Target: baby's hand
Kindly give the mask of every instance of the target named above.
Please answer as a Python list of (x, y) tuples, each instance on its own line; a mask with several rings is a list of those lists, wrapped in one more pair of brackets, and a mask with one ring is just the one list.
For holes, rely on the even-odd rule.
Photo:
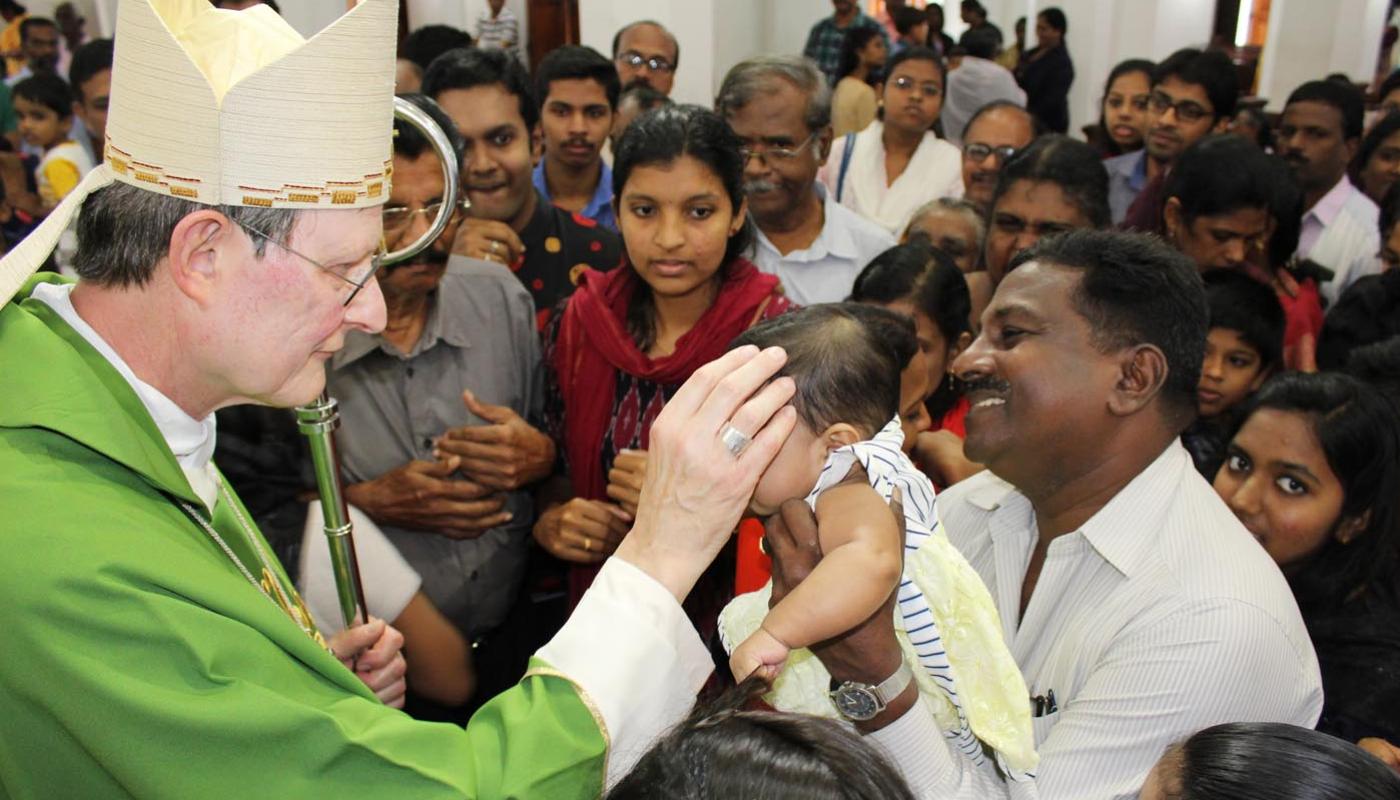
[(756, 672), (765, 681), (771, 683), (776, 677), (789, 654), (790, 648), (767, 631), (760, 628), (738, 646), (731, 655), (730, 662), (731, 670), (737, 682), (741, 682)]

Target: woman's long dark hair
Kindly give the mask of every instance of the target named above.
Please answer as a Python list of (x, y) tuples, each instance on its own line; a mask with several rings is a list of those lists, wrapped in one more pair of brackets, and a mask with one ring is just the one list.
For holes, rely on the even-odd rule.
[(733, 798), (762, 798), (766, 800), (913, 800), (914, 794), (884, 755), (854, 731), (834, 721), (800, 714), (741, 710), (745, 703), (764, 689), (762, 682), (752, 677), (711, 703), (696, 708), (691, 716), (654, 745), (607, 796), (607, 800), (729, 800)]
[[(865, 26), (853, 26), (845, 35), (843, 39), (837, 76), (838, 81), (843, 78), (849, 76), (858, 66), (860, 58), (859, 51), (865, 47), (871, 39), (881, 35), (881, 31), (877, 28)], [(873, 69), (866, 79), (867, 84), (876, 85), (882, 77), (882, 71)]]
[(1400, 594), (1400, 410), (1377, 388), (1344, 374), (1326, 373), (1283, 373), (1267, 382), (1249, 404), (1242, 419), (1264, 408), (1306, 415), (1331, 469), (1343, 486), (1344, 498), (1337, 525), (1347, 521), (1364, 520), (1359, 532), (1346, 545), (1330, 536), (1319, 553), (1288, 579), (1305, 618), (1309, 613), (1334, 610), (1352, 602), (1367, 602), (1373, 597), (1393, 598)]
[[(881, 304), (908, 301), (937, 327), (947, 346), (952, 347), (963, 333), (970, 333), (971, 300), (965, 277), (948, 256), (920, 238), (888, 249), (870, 262), (855, 279), (850, 300), (856, 302)], [(962, 390), (950, 375), (944, 375), (925, 403), (934, 421), (940, 420), (957, 404)]]
[(1320, 732), (1281, 723), (1229, 723), (1201, 730), (1167, 752), (1157, 770), (1163, 795), (1171, 800), (1392, 800), (1400, 796), (1400, 778), (1378, 759), (1348, 742)]
[[(657, 108), (638, 117), (627, 129), (619, 141), (613, 167), (613, 192), (615, 198), (621, 198), (628, 180), (636, 167), (671, 164), (686, 155), (706, 165), (720, 180), (731, 203), (733, 213), (738, 214), (744, 198), (743, 187), (744, 160), (739, 150), (740, 141), (723, 118), (710, 109), (695, 105), (673, 105)], [(656, 323), (654, 299), (650, 287), (639, 279), (628, 308), (626, 318), (627, 330), (640, 350), (646, 351), (654, 344)], [(751, 245), (753, 238), (752, 222), (745, 220), (739, 232), (729, 238), (717, 279), (722, 282), (733, 262)]]

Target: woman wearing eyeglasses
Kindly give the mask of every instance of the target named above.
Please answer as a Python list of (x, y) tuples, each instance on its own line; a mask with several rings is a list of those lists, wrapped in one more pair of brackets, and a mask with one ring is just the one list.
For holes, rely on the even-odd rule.
[(839, 141), (819, 176), (833, 197), (840, 203), (880, 225), (895, 236), (902, 232), (916, 209), (930, 201), (942, 197), (962, 197), (961, 152), (932, 131), (942, 109), (946, 74), (936, 54), (926, 47), (910, 47), (890, 60), (880, 97), (883, 117), (856, 134), (850, 134)]
[(1016, 75), (1018, 81), (1027, 94), (1027, 107), (1045, 126), (1050, 132), (1066, 133), (1069, 125), (1069, 116), (1067, 96), (1074, 79), (1074, 67), (1064, 42), (1067, 26), (1066, 16), (1060, 8), (1052, 7), (1041, 10), (1036, 21), (1037, 47), (1026, 55), (1017, 68)]

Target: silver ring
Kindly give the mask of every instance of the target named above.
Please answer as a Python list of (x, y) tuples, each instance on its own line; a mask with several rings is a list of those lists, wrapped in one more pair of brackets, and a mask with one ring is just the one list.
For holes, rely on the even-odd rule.
[(499, 242), (495, 240), (491, 240), (491, 254), (498, 254), (499, 250)]
[(731, 424), (726, 424), (720, 435), (721, 441), (734, 457), (738, 458), (751, 441), (750, 437), (737, 429)]

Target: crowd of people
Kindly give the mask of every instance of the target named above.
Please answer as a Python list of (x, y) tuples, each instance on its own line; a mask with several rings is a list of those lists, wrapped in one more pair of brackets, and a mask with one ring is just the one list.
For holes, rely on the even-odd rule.
[[(1045, 7), (1008, 42), (977, 0), (957, 5), (967, 32), (946, 36), (943, 6), (887, 1), (878, 19), (845, 0), (812, 26), (803, 54), (757, 54), (730, 67), (710, 108), (671, 101), (680, 43), (661, 23), (637, 20), (617, 31), (608, 53), (566, 44), (529, 67), (516, 18), (493, 0), (472, 33), (438, 25), (412, 30), (398, 46), (393, 90), (437, 123), (460, 159), (460, 196), (451, 209), (436, 151), (416, 127), (395, 122), (380, 250), (397, 250), (448, 218), (437, 239), (410, 260), (378, 269), (349, 227), (303, 226), (289, 210), (218, 206), (266, 259), (281, 249), (339, 278), (341, 316), (312, 365), (340, 407), (339, 453), (371, 621), (345, 625), (310, 461), (287, 401), (307, 395), (245, 387), (268, 355), (309, 336), (289, 320), (252, 335), (243, 316), (206, 320), (199, 281), (234, 245), (194, 204), (121, 182), (95, 190), (44, 266), (80, 279), (41, 278), (0, 315), (0, 357), (14, 389), (0, 407), (0, 516), (33, 528), (0, 567), (1, 595), (21, 628), (0, 670), (0, 795), (190, 793), (200, 776), (151, 778), (154, 763), (193, 773), (230, 757), (248, 774), (300, 747), (299, 766), (267, 769), (291, 793), (319, 794), (330, 771), (347, 787), (427, 795), (446, 788), (475, 797), (1248, 798), (1392, 798), (1400, 795), (1400, 73), (1371, 91), (1331, 76), (1297, 86), (1271, 115), (1246, 105), (1231, 58), (1207, 47), (1123, 62), (1110, 71), (1088, 142), (1068, 135), (1072, 65), (1067, 14)], [(115, 42), (87, 38), (70, 8), (55, 22), (0, 0), (9, 77), (0, 89), (0, 235), (14, 249), (115, 153), (106, 127)], [(213, 594), (228, 561), (197, 562), (178, 536), (193, 517), (238, 566), (263, 561), (262, 589), (334, 656)], [(128, 529), (93, 556), (73, 557), (74, 534), (44, 538), (108, 481), (140, 495), (114, 512), (125, 527), (171, 524), (177, 532), (144, 545)], [(59, 382), (74, 346), (37, 338), (38, 365), (14, 356), (31, 314), (114, 365)], [(190, 572), (171, 583), (120, 560), (125, 547), (177, 550)], [(103, 416), (93, 395), (113, 392), (135, 446), (76, 430)], [(326, 314), (269, 289), (234, 305), (316, 321)], [(175, 361), (196, 360), (211, 392), (176, 391), (156, 379)], [(187, 339), (152, 336), (140, 311), (164, 304)], [(122, 726), (86, 736), (87, 702), (126, 716)], [(143, 639), (181, 653), (146, 673)], [(113, 648), (101, 672), (84, 640)], [(113, 741), (174, 719), (160, 736)], [(235, 519), (250, 544), (222, 544)], [(263, 703), (255, 722), (233, 705)]]

